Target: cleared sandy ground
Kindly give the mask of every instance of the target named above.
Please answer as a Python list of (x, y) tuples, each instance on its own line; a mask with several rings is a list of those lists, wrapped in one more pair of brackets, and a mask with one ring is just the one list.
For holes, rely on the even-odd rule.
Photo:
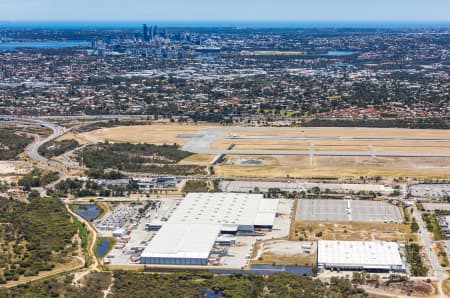
[(31, 171), (32, 170), (32, 166), (28, 164), (23, 162), (13, 161), (0, 161), (0, 175), (22, 175), (27, 173)]
[(186, 143), (189, 139), (176, 137), (180, 135), (186, 135), (197, 134), (200, 130), (214, 126), (196, 125), (164, 124), (156, 124), (152, 125), (132, 126), (122, 126), (110, 128), (106, 128), (79, 134), (76, 135), (76, 139), (80, 140), (84, 143), (93, 143), (106, 141), (119, 142), (143, 143), (164, 144), (171, 144), (176, 143), (182, 145)]
[[(376, 240), (383, 241), (395, 241), (408, 242), (410, 238), (415, 239), (416, 235), (412, 234), (409, 225), (402, 224), (374, 223), (350, 222), (313, 222), (303, 221), (301, 222), (295, 222), (294, 228), (291, 234), (291, 240), (301, 240), (306, 238), (310, 241), (322, 239), (323, 240), (338, 240), (353, 241), (351, 240), (366, 241)], [(318, 237), (320, 232), (322, 233), (322, 236)]]
[(296, 241), (278, 240), (271, 240), (259, 245), (259, 249), (258, 253), (259, 257), (255, 260), (251, 260), (253, 264), (272, 264), (274, 263), (278, 265), (311, 265), (315, 263), (317, 257), (316, 250), (316, 243), (313, 250), (312, 248), (310, 253), (305, 253), (302, 247), (303, 242)]

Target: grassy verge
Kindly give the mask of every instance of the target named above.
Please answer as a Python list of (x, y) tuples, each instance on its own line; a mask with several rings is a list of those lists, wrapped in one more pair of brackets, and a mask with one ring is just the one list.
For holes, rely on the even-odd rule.
[(445, 249), (441, 243), (438, 243), (437, 246), (437, 253), (440, 263), (442, 267), (449, 267), (449, 262), (447, 254), (445, 250)]
[(443, 232), (439, 225), (439, 223), (435, 215), (430, 213), (423, 213), (422, 216), (423, 220), (425, 221), (427, 230), (433, 234), (433, 240), (437, 241), (442, 240), (447, 240), (447, 238)]
[(73, 220), (77, 227), (79, 232), (79, 236), (81, 240), (81, 242), (82, 250), (85, 261), (85, 266), (88, 267), (92, 262), (91, 258), (90, 258), (88, 250), (89, 242), (89, 232), (84, 223), (80, 222), (75, 216), (72, 216)]

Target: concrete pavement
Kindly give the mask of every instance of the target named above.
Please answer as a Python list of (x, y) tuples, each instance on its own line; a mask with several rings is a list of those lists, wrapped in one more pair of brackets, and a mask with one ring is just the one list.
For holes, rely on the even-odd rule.
[[(438, 282), (438, 286), (439, 292), (443, 295), (442, 286), (442, 282), (448, 278), (448, 274), (442, 266), (440, 265), (439, 260), (432, 248), (433, 241), (431, 239), (425, 224), (422, 218), (422, 214), (420, 210), (419, 211), (415, 205), (413, 208), (413, 215), (417, 222), (419, 226), (419, 231), (423, 242), (424, 248), (425, 253), (430, 262), (433, 271), (436, 278)], [(441, 297), (445, 297), (447, 296), (439, 296)]]
[[(206, 154), (219, 155), (223, 154), (230, 155), (298, 155), (307, 156), (311, 155), (311, 150), (219, 150), (211, 149), (211, 145), (216, 141), (226, 139), (232, 140), (245, 139), (268, 139), (276, 141), (279, 140), (301, 140), (305, 141), (320, 140), (347, 141), (403, 141), (426, 142), (448, 142), (450, 148), (450, 139), (440, 138), (436, 139), (428, 138), (397, 138), (399, 137), (373, 138), (342, 137), (302, 136), (288, 136), (258, 135), (254, 136), (250, 135), (241, 136), (233, 135), (231, 136), (225, 133), (230, 127), (217, 127), (213, 128), (208, 128), (201, 131), (198, 136), (194, 136), (183, 148), (183, 150), (199, 154)], [(436, 153), (428, 152), (424, 153), (406, 152), (375, 152), (369, 149), (366, 151), (338, 151), (334, 150), (314, 151), (312, 155), (319, 156), (363, 156), (372, 157), (375, 155), (381, 157), (450, 157), (450, 151), (447, 153)], [(259, 131), (266, 128), (248, 127), (231, 127), (235, 131)]]

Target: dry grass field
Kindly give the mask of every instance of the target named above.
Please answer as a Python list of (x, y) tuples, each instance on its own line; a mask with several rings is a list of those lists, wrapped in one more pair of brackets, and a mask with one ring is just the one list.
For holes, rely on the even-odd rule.
[(217, 155), (199, 154), (194, 154), (179, 162), (179, 164), (185, 164), (204, 165), (208, 165), (213, 161), (216, 156)]
[[(430, 157), (426, 158), (422, 157), (413, 158), (401, 157), (347, 157), (317, 156), (313, 158), (312, 168), (310, 165), (308, 156), (273, 156), (274, 162), (268, 165), (256, 166), (246, 166), (232, 165), (228, 164), (215, 166), (215, 171), (217, 175), (228, 177), (292, 177), (306, 178), (317, 177), (358, 177), (362, 176), (403, 177), (432, 178), (450, 178), (450, 158), (434, 158)], [(234, 160), (240, 156), (233, 156)]]
[(224, 150), (228, 149), (231, 144), (235, 145), (233, 150), (279, 150), (292, 151), (296, 150), (309, 151), (311, 147), (316, 151), (347, 151), (376, 152), (393, 152), (416, 153), (446, 153), (450, 154), (450, 142), (441, 142), (429, 141), (425, 142), (411, 141), (382, 140), (378, 141), (369, 141), (339, 140), (288, 140), (266, 139), (221, 139), (213, 143), (211, 149)]
[(74, 134), (73, 132), (70, 132), (66, 133), (57, 139), (58, 142), (65, 140), (75, 140), (81, 145), (83, 145), (89, 143), (89, 141), (85, 138), (83, 134)]
[(314, 127), (310, 128), (298, 127), (296, 128), (267, 128), (255, 130), (240, 130), (231, 128), (225, 133), (232, 135), (264, 135), (287, 136), (322, 136), (320, 137), (329, 136), (334, 137), (338, 136), (347, 137), (382, 137), (421, 138), (450, 138), (450, 130), (423, 130), (415, 129), (417, 130), (394, 128), (368, 128), (334, 127)]
[(410, 238), (416, 240), (416, 235), (412, 234), (409, 225), (399, 224), (361, 223), (363, 222), (305, 222), (296, 222), (290, 236), (291, 240), (309, 241), (323, 239), (321, 240), (364, 241), (378, 240), (383, 241), (393, 241), (408, 242)]
[(443, 281), (442, 286), (443, 292), (444, 290), (444, 294), (450, 297), (450, 279), (446, 279), (448, 280)]
[(110, 128), (105, 128), (76, 135), (77, 139), (92, 143), (103, 141), (122, 142), (141, 143), (164, 144), (171, 144), (176, 143), (182, 145), (186, 143), (189, 139), (187, 138), (178, 138), (177, 135), (188, 134), (197, 134), (202, 129), (215, 126), (213, 125), (183, 125), (166, 123), (168, 124), (141, 125), (139, 126), (122, 126)]
[(252, 260), (251, 263), (254, 264), (271, 264), (275, 263), (277, 265), (311, 265), (315, 264), (316, 260), (316, 254), (298, 254), (294, 253), (289, 255), (273, 254), (269, 252), (263, 254), (262, 258), (258, 260)]
[(317, 256), (316, 249), (312, 249), (310, 253), (304, 253), (301, 247), (302, 243), (297, 241), (277, 240), (270, 240), (258, 245), (258, 258), (251, 261), (252, 264), (272, 264), (274, 263), (278, 265), (311, 265), (315, 264)]
[[(379, 140), (365, 141), (348, 139), (352, 137), (363, 137), (380, 138), (384, 137), (401, 138), (450, 138), (450, 130), (420, 130), (365, 128), (284, 128), (242, 129), (230, 127), (222, 131), (223, 139), (218, 139), (212, 144), (211, 149), (227, 149), (231, 144), (235, 144), (234, 150), (296, 150), (309, 151), (312, 143), (315, 151), (343, 151), (374, 152), (375, 157), (352, 157), (315, 156), (310, 164), (309, 156), (272, 156), (270, 162), (259, 165), (244, 165), (234, 162), (216, 166), (215, 174), (226, 177), (297, 177), (302, 178), (317, 177), (353, 177), (368, 176), (399, 177), (434, 178), (450, 178), (450, 158), (434, 158), (380, 157), (376, 156), (376, 152), (435, 153), (450, 153), (450, 142), (423, 141)], [(68, 133), (59, 139), (75, 139), (82, 144), (107, 141), (120, 142), (167, 144), (176, 143), (182, 145), (186, 144), (190, 139), (177, 137), (181, 135), (194, 135), (214, 124), (184, 125), (169, 123), (159, 123), (152, 125), (130, 126), (107, 128), (75, 135)], [(266, 135), (291, 137), (295, 136), (342, 137), (347, 139), (331, 140), (296, 140), (288, 139), (284, 140), (270, 139), (225, 139), (232, 135), (236, 137), (241, 136), (262, 136)], [(199, 154), (190, 157), (180, 163), (206, 165), (210, 163), (214, 157), (210, 155)], [(232, 156), (232, 158), (243, 158), (240, 156)]]

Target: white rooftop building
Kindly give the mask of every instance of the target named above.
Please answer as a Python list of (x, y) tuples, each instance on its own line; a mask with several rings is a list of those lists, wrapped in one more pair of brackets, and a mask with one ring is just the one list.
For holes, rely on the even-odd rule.
[(273, 224), (278, 207), (279, 200), (269, 199), (264, 199), (262, 194), (219, 193), (190, 193), (185, 197), (180, 205), (171, 216), (170, 222), (189, 223), (196, 223), (219, 224), (223, 226), (237, 226), (239, 230), (243, 230), (253, 231), (254, 227), (264, 227), (271, 228)]
[(387, 272), (403, 272), (405, 268), (401, 258), (398, 244), (393, 242), (373, 241), (336, 241), (320, 240), (318, 243), (318, 269), (325, 269), (353, 270), (362, 271)]
[(160, 230), (141, 254), (141, 263), (146, 264), (175, 265), (207, 265), (209, 256), (221, 229), (220, 225), (190, 224), (168, 223), (163, 225)]
[(251, 233), (259, 229), (271, 229), (274, 223), (278, 206), (280, 200), (266, 199), (260, 194), (214, 193), (190, 193), (184, 199), (166, 222), (152, 222), (149, 226), (159, 230), (141, 255), (141, 263), (148, 264), (193, 265), (207, 265), (210, 253), (220, 233), (224, 234)]

